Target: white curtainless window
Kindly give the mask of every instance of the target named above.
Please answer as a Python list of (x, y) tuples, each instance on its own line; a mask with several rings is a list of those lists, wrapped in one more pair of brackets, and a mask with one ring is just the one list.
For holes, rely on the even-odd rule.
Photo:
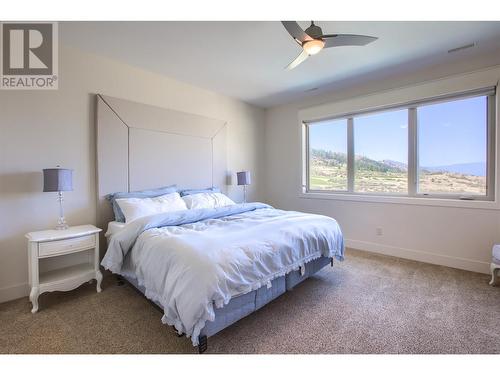
[(494, 200), (494, 182), (495, 92), (492, 88), (458, 95), (436, 98), (378, 111), (361, 112), (326, 120), (305, 122), (306, 148), (306, 192), (313, 192), (373, 195), (444, 198), (471, 200)]
[(479, 96), (417, 107), (418, 151), (418, 193), (425, 194), (443, 194), (477, 196), (487, 196), (488, 122), (488, 96)]
[(357, 116), (353, 118), (354, 142), (354, 191), (362, 193), (386, 193), (403, 194), (408, 192), (407, 158), (408, 154), (408, 109), (402, 109)]
[(310, 175), (309, 185), (311, 189), (318, 190), (348, 191), (347, 160), (347, 119), (340, 119), (340, 120), (317, 122), (309, 127), (309, 142), (311, 146), (309, 147)]

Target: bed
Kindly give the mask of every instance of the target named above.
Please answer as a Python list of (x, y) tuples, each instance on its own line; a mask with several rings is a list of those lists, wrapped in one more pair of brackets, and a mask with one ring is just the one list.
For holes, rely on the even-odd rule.
[(344, 253), (343, 237), (337, 222), (330, 217), (276, 209), (266, 204), (254, 202), (207, 209), (195, 209), (157, 214), (140, 218), (127, 224), (116, 223), (106, 195), (118, 191), (132, 191), (173, 183), (185, 188), (199, 188), (209, 186), (220, 186), (224, 194), (231, 185), (231, 172), (227, 170), (225, 140), (228, 124), (224, 121), (203, 118), (199, 116), (97, 95), (97, 117), (98, 225), (109, 227), (106, 234), (108, 246), (101, 264), (107, 269), (123, 277), (163, 310), (162, 322), (175, 327), (178, 334), (187, 336), (201, 353), (207, 349), (208, 338), (271, 301), (337, 259), (342, 261)]

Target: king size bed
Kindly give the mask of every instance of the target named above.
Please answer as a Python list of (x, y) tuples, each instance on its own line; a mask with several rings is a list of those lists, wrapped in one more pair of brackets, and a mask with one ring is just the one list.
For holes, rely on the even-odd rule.
[[(212, 205), (187, 205), (185, 209), (179, 207), (135, 217), (130, 215), (126, 224), (115, 222), (117, 218), (106, 198), (118, 191), (129, 192), (172, 182), (184, 187), (214, 186), (217, 182), (223, 187), (227, 179), (225, 158), (217, 155), (226, 142), (216, 138), (225, 133), (226, 123), (206, 138), (212, 147), (205, 148), (210, 155), (210, 174), (186, 173), (186, 158), (206, 158), (198, 135), (185, 134), (183, 140), (183, 154), (164, 154), (172, 151), (165, 145), (179, 141), (179, 122), (186, 120), (191, 125), (197, 121), (204, 130), (215, 120), (192, 119), (192, 115), (175, 113), (171, 111), (106, 97), (98, 96), (97, 107), (99, 219), (102, 226), (108, 225), (108, 247), (101, 264), (107, 269), (125, 278), (163, 311), (162, 322), (174, 327), (178, 334), (188, 336), (201, 353), (207, 349), (207, 339), (286, 292), (336, 259), (342, 260), (344, 255), (343, 237), (337, 222), (330, 217), (276, 209), (264, 203), (236, 204), (222, 193), (204, 192), (192, 195), (200, 197), (204, 194), (216, 203)], [(143, 167), (135, 169), (134, 165), (150, 165), (159, 158), (176, 160), (176, 165), (154, 175), (155, 181)], [(168, 204), (181, 199), (182, 188), (158, 198), (170, 200)], [(112, 143), (116, 146), (118, 139), (127, 150), (118, 157), (122, 150), (108, 147)], [(141, 119), (140, 133), (132, 132), (134, 119)], [(148, 125), (147, 117), (155, 119)], [(162, 136), (165, 143), (157, 144)], [(173, 121), (178, 128), (171, 129)], [(191, 161), (193, 166), (200, 160)]]

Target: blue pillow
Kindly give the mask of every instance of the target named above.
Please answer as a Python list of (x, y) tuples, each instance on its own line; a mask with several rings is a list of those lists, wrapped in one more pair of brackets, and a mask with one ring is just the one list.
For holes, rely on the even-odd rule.
[(125, 218), (123, 213), (115, 199), (128, 198), (150, 198), (155, 197), (166, 194), (177, 192), (177, 185), (171, 185), (154, 189), (138, 191), (130, 192), (118, 192), (111, 194), (109, 194), (105, 197), (112, 205), (113, 210), (115, 218), (115, 221), (121, 222), (125, 222)]
[(216, 187), (209, 187), (211, 188), (201, 189), (188, 189), (180, 191), (180, 195), (183, 196), (191, 195), (195, 194), (204, 193), (219, 193), (221, 192), (220, 188)]

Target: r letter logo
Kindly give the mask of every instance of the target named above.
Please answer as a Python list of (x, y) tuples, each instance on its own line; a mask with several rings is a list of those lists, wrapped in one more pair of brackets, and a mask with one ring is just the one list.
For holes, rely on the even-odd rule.
[(0, 79), (0, 89), (23, 89), (27, 90), (44, 89), (58, 89), (58, 63), (57, 58), (58, 46), (57, 23), (1, 23), (0, 34), (1, 47), (0, 70), (1, 74)]

